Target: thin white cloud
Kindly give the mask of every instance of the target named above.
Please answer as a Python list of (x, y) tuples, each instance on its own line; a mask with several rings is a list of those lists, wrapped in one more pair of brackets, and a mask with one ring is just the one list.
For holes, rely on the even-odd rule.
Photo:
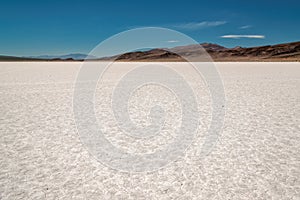
[(251, 25), (246, 25), (239, 27), (239, 29), (248, 29), (254, 27)]
[(180, 41), (177, 40), (169, 40), (165, 42), (169, 43), (176, 43)]
[(228, 22), (224, 21), (204, 21), (202, 22), (195, 22), (185, 23), (174, 25), (175, 28), (190, 30), (195, 30), (204, 28), (213, 27), (214, 27), (226, 24)]
[(266, 37), (263, 35), (224, 35), (220, 37), (223, 38), (229, 38), (233, 39), (246, 38), (260, 39), (264, 39)]

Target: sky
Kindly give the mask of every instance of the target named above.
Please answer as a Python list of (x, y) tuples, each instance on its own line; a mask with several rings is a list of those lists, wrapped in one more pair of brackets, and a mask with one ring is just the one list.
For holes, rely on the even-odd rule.
[[(73, 53), (88, 53), (101, 42), (110, 37), (123, 31), (141, 27), (162, 27), (172, 29), (183, 33), (200, 43), (206, 42), (219, 44), (228, 47), (241, 46), (245, 47), (266, 45), (297, 41), (300, 41), (300, 0), (253, 0), (249, 1), (237, 0), (218, 1), (184, 0), (180, 1), (172, 0), (153, 0), (149, 1), (135, 0), (122, 1), (112, 0), (62, 0), (58, 1), (52, 0), (0, 0), (0, 55), (30, 56), (45, 55), (59, 55)], [(178, 41), (171, 38), (165, 42), (165, 47), (176, 46)]]

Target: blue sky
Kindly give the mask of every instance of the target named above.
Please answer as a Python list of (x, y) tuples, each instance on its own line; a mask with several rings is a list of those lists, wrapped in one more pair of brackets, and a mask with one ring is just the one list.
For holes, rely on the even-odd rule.
[[(194, 1), (190, 0), (178, 1), (158, 0), (144, 1), (140, 0), (136, 1), (97, 0), (63, 0), (59, 1), (39, 0), (1, 0), (0, 9), (0, 55), (12, 55), (23, 56), (48, 54), (49, 55), (66, 54), (75, 52), (88, 53), (98, 44), (102, 41), (113, 35), (131, 28), (153, 26), (169, 28), (185, 33), (200, 43), (205, 42), (217, 43), (226, 47), (243, 46), (255, 46), (296, 41), (300, 41), (300, 1), (294, 0), (279, 1), (275, 0), (254, 0), (248, 1), (238, 0), (216, 1)], [(176, 42), (170, 38), (170, 43), (165, 46), (171, 45), (176, 46)]]

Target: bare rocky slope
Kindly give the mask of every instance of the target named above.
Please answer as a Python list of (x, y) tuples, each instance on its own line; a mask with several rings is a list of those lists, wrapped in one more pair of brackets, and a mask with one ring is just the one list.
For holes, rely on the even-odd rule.
[[(292, 42), (294, 43), (289, 43), (274, 45), (244, 48), (243, 47), (227, 48), (216, 44), (206, 43), (201, 44), (201, 45), (211, 57), (214, 61), (300, 61), (300, 42)], [(186, 46), (182, 46), (176, 47), (169, 49), (154, 49), (147, 51), (130, 52), (120, 55), (113, 56), (109, 58), (119, 61), (184, 61), (182, 55), (186, 58), (192, 58), (197, 59), (199, 56), (199, 61), (203, 61), (203, 55), (203, 51), (199, 50), (199, 45), (188, 45)], [(207, 59), (205, 56), (204, 60)]]

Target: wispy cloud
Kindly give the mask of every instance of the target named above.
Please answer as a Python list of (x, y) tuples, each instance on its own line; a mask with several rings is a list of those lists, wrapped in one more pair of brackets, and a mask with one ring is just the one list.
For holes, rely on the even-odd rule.
[(229, 38), (234, 39), (247, 38), (262, 39), (266, 38), (265, 37), (264, 35), (224, 35), (220, 37), (223, 38)]
[(165, 42), (169, 43), (178, 43), (180, 41), (176, 40), (169, 40)]
[(246, 25), (239, 27), (239, 29), (248, 29), (254, 27), (251, 25)]
[(226, 24), (228, 22), (224, 21), (204, 21), (202, 22), (193, 22), (185, 23), (174, 25), (175, 28), (190, 30), (194, 30), (206, 28), (210, 27), (214, 27)]

